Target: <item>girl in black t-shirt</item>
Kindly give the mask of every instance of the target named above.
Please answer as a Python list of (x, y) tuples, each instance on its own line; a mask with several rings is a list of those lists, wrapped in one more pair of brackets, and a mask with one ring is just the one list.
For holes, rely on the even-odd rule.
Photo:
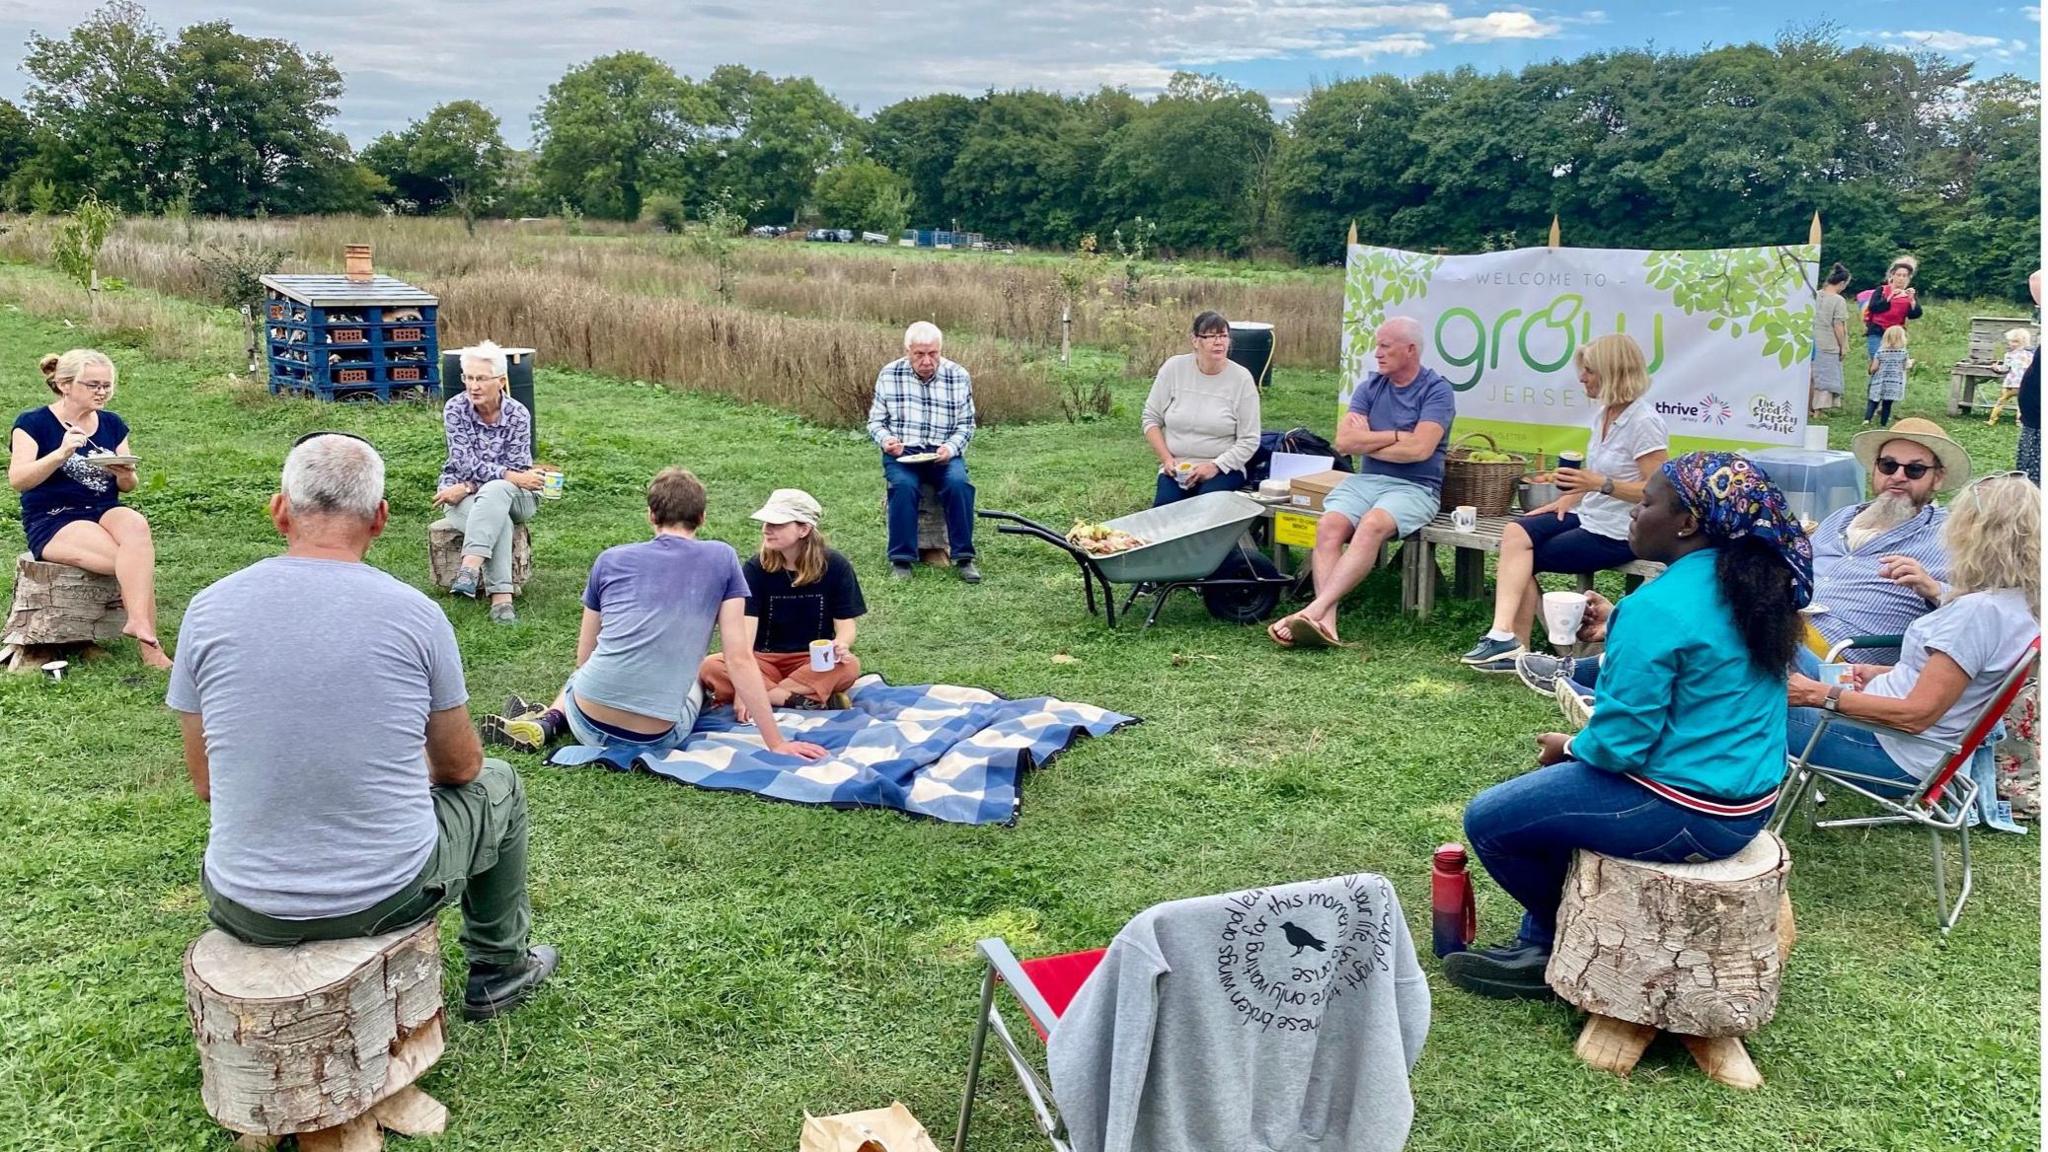
[[(822, 511), (815, 499), (799, 489), (778, 489), (752, 517), (762, 523), (762, 548), (742, 566), (750, 590), (745, 609), (754, 655), (768, 688), (769, 704), (796, 708), (845, 707), (844, 693), (860, 675), (859, 661), (851, 653), (856, 634), (856, 619), (865, 613), (864, 599), (851, 563), (828, 545), (816, 525)], [(734, 701), (733, 684), (722, 652), (707, 656), (698, 674), (712, 706)], [(814, 659), (814, 644), (822, 651)], [(821, 660), (831, 667), (815, 667)]]
[(129, 458), (130, 448), (126, 423), (107, 408), (117, 379), (111, 359), (96, 350), (77, 349), (43, 357), (39, 367), (56, 401), (19, 414), (11, 432), (8, 482), (20, 494), (22, 523), (32, 557), (116, 578), (127, 617), (123, 631), (139, 641), (143, 663), (158, 670), (172, 667), (156, 635), (153, 541), (148, 523), (139, 512), (121, 505), (118, 496), (138, 485), (134, 463), (98, 463), (95, 458)]

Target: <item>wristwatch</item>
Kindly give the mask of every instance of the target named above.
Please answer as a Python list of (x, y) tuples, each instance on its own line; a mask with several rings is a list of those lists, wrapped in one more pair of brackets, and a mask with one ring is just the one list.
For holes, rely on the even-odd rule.
[(1606, 477), (1599, 489), (1599, 493), (1606, 496), (1612, 496), (1614, 491), (1615, 485), (1614, 481), (1612, 477)]
[(1829, 688), (1822, 705), (1825, 710), (1834, 713), (1839, 713), (1839, 701), (1845, 689), (1843, 685), (1837, 684)]

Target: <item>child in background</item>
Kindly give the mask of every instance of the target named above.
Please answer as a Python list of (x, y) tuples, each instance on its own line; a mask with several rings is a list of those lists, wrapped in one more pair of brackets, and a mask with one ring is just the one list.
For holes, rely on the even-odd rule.
[(2008, 351), (2002, 361), (2004, 372), (2000, 395), (1987, 420), (1987, 425), (1995, 425), (2004, 406), (2016, 398), (2020, 389), (2022, 379), (2033, 356), (2030, 330), (2023, 328), (2013, 328), (2004, 333)]
[(1889, 426), (1893, 403), (1904, 398), (1909, 361), (1906, 353), (1907, 335), (1903, 325), (1884, 329), (1879, 349), (1872, 358), (1868, 367), (1869, 380), (1864, 425), (1869, 426), (1874, 415), (1879, 416), (1880, 426)]

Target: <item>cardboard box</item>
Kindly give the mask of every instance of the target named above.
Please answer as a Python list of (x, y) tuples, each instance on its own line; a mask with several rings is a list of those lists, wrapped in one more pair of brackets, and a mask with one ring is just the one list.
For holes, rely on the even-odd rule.
[(1290, 483), (1290, 494), (1287, 507), (1298, 510), (1322, 512), (1324, 498), (1338, 485), (1354, 474), (1334, 469), (1293, 478)]

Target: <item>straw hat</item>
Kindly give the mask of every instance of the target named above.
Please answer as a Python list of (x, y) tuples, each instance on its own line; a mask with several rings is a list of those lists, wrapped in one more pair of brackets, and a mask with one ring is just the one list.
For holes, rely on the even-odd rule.
[(818, 502), (805, 491), (797, 489), (778, 489), (773, 491), (765, 505), (750, 515), (752, 519), (769, 524), (801, 523), (816, 526), (823, 510)]
[(1906, 418), (1887, 428), (1876, 428), (1858, 433), (1852, 440), (1852, 452), (1866, 471), (1873, 469), (1881, 446), (1895, 440), (1906, 440), (1921, 445), (1935, 454), (1943, 469), (1940, 490), (1956, 489), (1969, 481), (1971, 474), (1971, 462), (1967, 451), (1934, 422), (1920, 418)]

